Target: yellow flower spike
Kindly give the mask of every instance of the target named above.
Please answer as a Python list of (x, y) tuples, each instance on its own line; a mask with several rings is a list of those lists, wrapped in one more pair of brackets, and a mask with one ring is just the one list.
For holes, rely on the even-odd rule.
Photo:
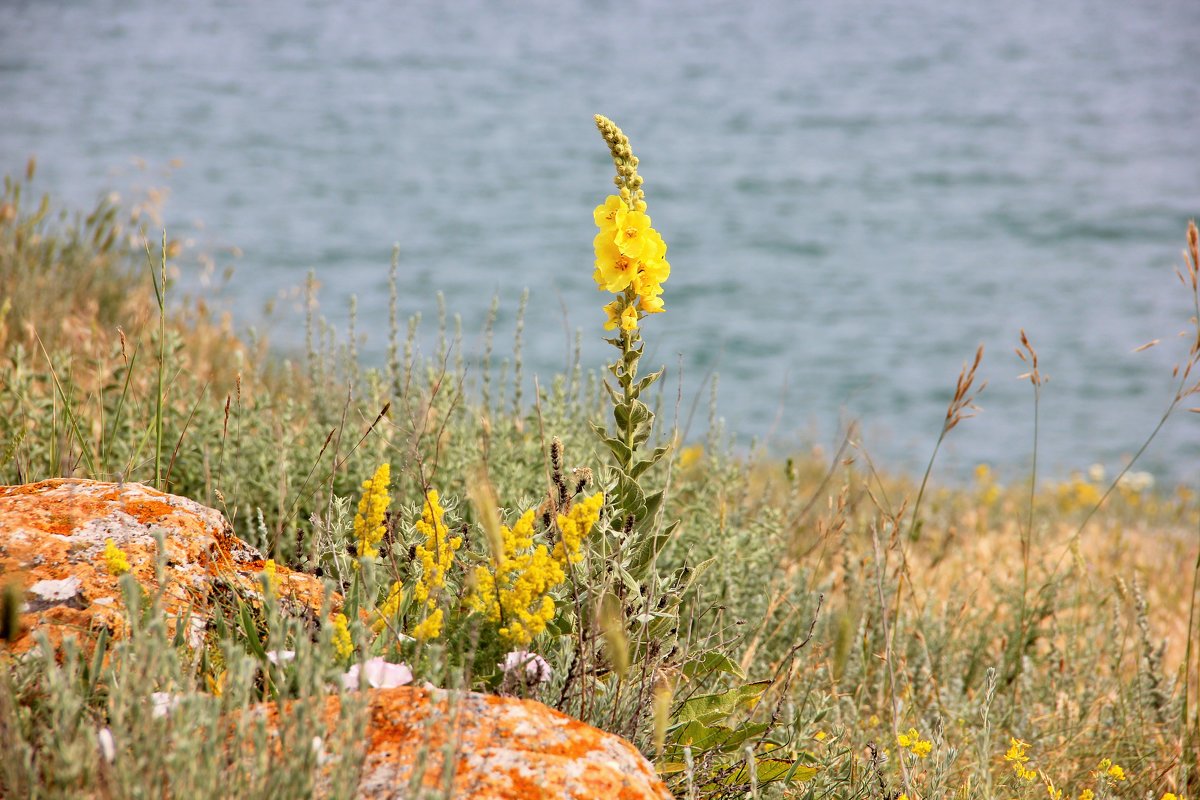
[(359, 556), (372, 558), (378, 555), (377, 545), (382, 541), (385, 532), (384, 525), (385, 514), (390, 501), (387, 489), (390, 482), (390, 464), (384, 463), (378, 467), (372, 477), (362, 484), (363, 493), (354, 520), (353, 533), (356, 540)]
[(422, 572), (414, 587), (413, 596), (418, 603), (424, 603), (430, 611), (426, 617), (411, 633), (415, 638), (424, 640), (440, 637), (443, 613), (437, 606), (437, 597), (446, 584), (446, 576), (453, 562), (455, 553), (462, 545), (462, 536), (451, 536), (443, 518), (445, 513), (436, 489), (430, 489), (426, 495), (422, 518), (415, 523), (416, 530), (423, 535), (423, 542), (416, 546), (415, 555), (422, 567)]
[(119, 576), (130, 571), (130, 566), (126, 554), (119, 548), (118, 548), (110, 537), (105, 540), (105, 548), (102, 555), (107, 571), (114, 576)]
[(344, 661), (348, 660), (354, 653), (354, 647), (346, 616), (340, 612), (331, 616), (332, 630), (332, 643), (338, 658)]
[(378, 618), (372, 623), (372, 629), (374, 633), (378, 634), (398, 615), (403, 595), (402, 587), (399, 582), (393, 582), (385, 601), (377, 610)]

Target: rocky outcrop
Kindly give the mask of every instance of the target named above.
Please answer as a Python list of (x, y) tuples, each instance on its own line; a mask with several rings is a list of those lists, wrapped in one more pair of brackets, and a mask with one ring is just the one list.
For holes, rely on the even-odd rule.
[[(533, 701), (476, 693), (404, 686), (396, 688), (371, 690), (368, 708), (368, 750), (354, 797), (360, 800), (398, 800), (439, 795), (449, 785), (449, 796), (484, 800), (669, 800), (671, 796), (649, 763), (630, 743)], [(325, 707), (326, 722), (332, 730), (340, 714), (340, 698), (331, 696)], [(333, 787), (319, 786), (318, 796), (329, 796)], [(277, 710), (268, 705), (269, 718), (275, 718)]]
[[(161, 588), (163, 607), (173, 619), (187, 615), (189, 642), (199, 644), (215, 604), (239, 598), (261, 603), (264, 560), (259, 552), (234, 536), (228, 523), (219, 512), (182, 497), (166, 494), (135, 483), (116, 484), (78, 479), (54, 479), (26, 485), (0, 487), (0, 584), (16, 583), (22, 594), (19, 632), (9, 646), (19, 652), (33, 645), (33, 631), (43, 631), (55, 646), (67, 635), (74, 635), (85, 645), (103, 628), (116, 637), (123, 634), (125, 625), (120, 584), (103, 557), (107, 539), (124, 553), (131, 573), (148, 592)], [(314, 619), (322, 607), (323, 587), (315, 577), (276, 567), (277, 596), (285, 611)], [(155, 571), (159, 557), (156, 534), (162, 539), (163, 585), (159, 587)]]

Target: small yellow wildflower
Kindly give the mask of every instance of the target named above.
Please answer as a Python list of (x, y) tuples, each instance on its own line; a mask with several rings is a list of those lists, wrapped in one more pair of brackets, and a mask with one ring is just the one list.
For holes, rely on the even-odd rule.
[(341, 613), (336, 613), (330, 618), (333, 626), (332, 643), (339, 659), (346, 660), (353, 655), (354, 647), (346, 616)]
[(897, 740), (898, 744), (901, 748), (908, 749), (919, 758), (925, 758), (930, 754), (932, 747), (932, 741), (921, 739), (918, 731), (914, 728), (910, 728), (907, 733), (898, 734)]
[(1045, 784), (1048, 794), (1049, 800), (1063, 800), (1063, 790), (1055, 787), (1052, 781), (1045, 779)]
[(381, 542), (384, 535), (384, 518), (390, 499), (387, 491), (390, 480), (390, 464), (384, 463), (378, 467), (373, 476), (362, 484), (363, 494), (358, 506), (354, 521), (353, 532), (357, 541), (358, 553), (361, 557), (374, 557), (378, 555), (377, 545)]
[(1037, 778), (1037, 772), (1024, 765), (1030, 760), (1026, 752), (1030, 745), (1026, 742), (1010, 737), (1010, 746), (1004, 756), (1005, 760), (1009, 762), (1015, 774), (1024, 781), (1031, 782)]
[(1091, 788), (1082, 790), (1079, 796), (1079, 800), (1094, 800), (1095, 794)]
[(1113, 763), (1110, 758), (1103, 758), (1099, 764), (1098, 769), (1102, 776), (1107, 778), (1113, 782), (1119, 782), (1127, 780), (1126, 775), (1122, 767)]
[(119, 548), (118, 548), (110, 537), (105, 540), (105, 548), (102, 555), (105, 565), (109, 573), (115, 577), (130, 571), (130, 566), (126, 554)]
[(825, 741), (827, 735), (825, 731), (819, 731), (814, 734), (814, 738), (818, 741)]

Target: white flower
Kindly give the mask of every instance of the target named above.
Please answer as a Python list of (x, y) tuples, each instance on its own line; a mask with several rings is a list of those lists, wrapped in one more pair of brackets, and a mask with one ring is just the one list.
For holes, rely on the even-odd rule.
[(157, 718), (164, 717), (180, 704), (181, 700), (179, 696), (166, 692), (155, 692), (151, 694), (151, 699), (153, 704), (152, 711), (152, 715)]
[(1087, 473), (1091, 482), (1098, 484), (1104, 482), (1106, 475), (1106, 471), (1103, 465), (1099, 463), (1093, 463), (1088, 469)]
[(116, 752), (114, 739), (111, 730), (107, 727), (103, 727), (97, 732), (98, 748), (103, 758), (106, 762), (112, 764), (115, 760)]
[[(374, 657), (361, 665), (361, 671), (368, 685), (373, 688), (391, 688), (406, 685), (413, 681), (413, 675), (408, 665), (403, 663), (396, 664), (385, 661), (382, 657)], [(342, 677), (342, 685), (348, 689), (357, 689), (360, 682), (360, 665), (354, 663)]]
[(277, 665), (291, 661), (295, 659), (295, 652), (288, 650), (273, 650), (266, 653), (267, 659), (272, 663)]
[(510, 677), (517, 678), (517, 670), (524, 669), (524, 683), (531, 685), (549, 682), (552, 672), (550, 665), (539, 655), (522, 650), (509, 652), (505, 657), (504, 662), (498, 665)]

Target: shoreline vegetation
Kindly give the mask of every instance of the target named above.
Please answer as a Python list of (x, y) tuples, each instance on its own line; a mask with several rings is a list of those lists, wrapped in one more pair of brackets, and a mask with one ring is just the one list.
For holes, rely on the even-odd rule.
[[(286, 360), (196, 299), (176, 300), (172, 263), (181, 245), (144, 231), (145, 212), (104, 201), (84, 216), (31, 196), (37, 166), (5, 182), (0, 223), (0, 485), (67, 476), (142, 483), (219, 509), (240, 536), (269, 558), (256, 611), (213, 629), (199, 648), (170, 638), (160, 603), (121, 575), (119, 548), (101, 555), (130, 598), (132, 634), (95, 661), (42, 646), (17, 655), (0, 644), (0, 796), (225, 796), (225, 774), (243, 775), (245, 796), (305, 796), (321, 768), (308, 750), (199, 743), (189, 734), (265, 699), (319, 704), (343, 674), (371, 663), (438, 686), (528, 696), (633, 742), (678, 798), (1200, 797), (1196, 576), (1200, 570), (1200, 503), (1192, 487), (1159, 487), (1134, 464), (1116, 476), (1094, 469), (1051, 484), (1034, 475), (1002, 485), (984, 464), (949, 488), (937, 482), (936, 448), (970, 417), (980, 356), (963, 368), (924, 478), (879, 473), (849, 430), (840, 449), (778, 458), (737, 451), (713, 415), (706, 438), (684, 442), (661, 422), (673, 402), (640, 367), (641, 337), (652, 338), (656, 313), (671, 313), (667, 244), (653, 226), (636, 156), (622, 130), (601, 116), (596, 122), (615, 164), (617, 192), (596, 206), (596, 283), (610, 301), (581, 335), (607, 335), (616, 355), (608, 367), (580, 363), (529, 392), (521, 360), (521, 314), (510, 342), (488, 320), (480, 368), (464, 365), (462, 323), (441, 309), (435, 351), (419, 353), (417, 318), (403, 323), (397, 312), (394, 255), (387, 363), (362, 364), (355, 332), (340, 340), (319, 316), (315, 280), (306, 285), (306, 352)], [(324, 609), (315, 634), (270, 600), (274, 564), (315, 575), (345, 600), (340, 611)], [(1200, 323), (1192, 319), (1193, 345), (1163, 419), (1195, 405)], [(1044, 381), (1033, 344), (1021, 333), (1018, 352), (1027, 365), (1033, 422)], [(1183, 290), (1197, 298), (1197, 233), (1191, 226), (1179, 275)], [(351, 764), (361, 757), (361, 730), (350, 723), (326, 748)], [(167, 718), (138, 712), (154, 692), (186, 701)], [(0, 574), (9, 606), (20, 579)]]

